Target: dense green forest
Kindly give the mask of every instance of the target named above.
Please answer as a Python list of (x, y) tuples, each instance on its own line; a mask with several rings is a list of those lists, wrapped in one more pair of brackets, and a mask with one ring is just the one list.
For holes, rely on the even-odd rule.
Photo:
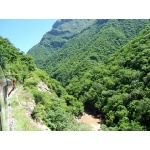
[[(61, 131), (65, 130), (65, 131), (69, 130), (78, 131), (85, 131), (92, 130), (90, 126), (86, 124), (81, 122), (77, 122), (75, 119), (75, 114), (76, 116), (80, 113), (83, 112), (83, 104), (76, 99), (72, 96), (67, 93), (65, 89), (61, 86), (60, 82), (56, 81), (56, 80), (49, 77), (47, 73), (35, 67), (35, 65), (32, 57), (26, 54), (25, 54), (18, 49), (14, 47), (8, 39), (3, 39), (5, 38), (0, 37), (0, 52), (1, 64), (0, 64), (3, 70), (5, 77), (11, 79), (16, 80), (18, 85), (23, 85), (25, 91), (29, 92), (32, 96), (36, 104), (32, 113), (32, 118), (36, 120), (42, 120), (46, 126), (47, 125), (52, 131)], [(38, 84), (42, 82), (46, 84), (50, 90), (50, 92), (39, 91), (38, 88)]]
[(26, 55), (21, 51), (13, 46), (10, 41), (6, 38), (5, 39), (1, 37), (0, 38), (0, 64), (4, 72), (5, 76), (13, 79), (13, 78), (17, 80), (22, 82), (23, 80), (27, 78), (27, 77), (31, 71), (35, 70), (35, 65), (32, 57), (28, 55)]
[[(93, 24), (87, 28), (71, 39), (59, 49), (58, 49), (54, 51), (49, 54), (46, 59), (44, 57), (42, 61), (36, 61), (38, 50), (37, 50), (35, 54), (33, 50), (29, 50), (28, 54), (32, 55), (38, 67), (42, 69), (46, 70), (49, 75), (54, 78), (61, 82), (63, 86), (67, 86), (71, 81), (74, 77), (78, 78), (80, 79), (83, 75), (84, 72), (89, 69), (96, 65), (101, 61), (104, 61), (107, 56), (123, 46), (125, 44), (131, 39), (138, 34), (140, 30), (144, 28), (149, 22), (149, 20), (93, 20)], [(80, 20), (77, 21), (80, 22)]]
[[(150, 120), (149, 122), (150, 108), (148, 75), (149, 73), (149, 27), (145, 27), (150, 23), (149, 20), (94, 20), (93, 24), (69, 40), (59, 49), (50, 53), (48, 58), (37, 63), (37, 66), (45, 70), (52, 77), (60, 81), (67, 92), (70, 95), (87, 108), (96, 114), (101, 114), (103, 121), (102, 130), (149, 130)], [(33, 58), (35, 55), (33, 52), (32, 54)], [(147, 28), (141, 32), (140, 31), (145, 28)]]
[[(39, 43), (31, 48), (28, 53), (29, 54), (35, 57), (34, 58), (34, 59), (37, 65), (42, 63), (44, 59), (46, 59), (49, 54), (52, 54), (50, 53), (57, 50), (60, 48), (71, 39), (82, 32), (84, 30), (88, 28), (95, 20), (87, 19), (80, 20), (76, 19), (72, 20), (73, 19), (64, 19), (62, 20), (57, 20), (54, 24), (52, 28), (52, 30), (48, 31), (43, 37)], [(39, 53), (38, 54), (38, 55), (35, 54)]]
[(149, 65), (150, 61), (149, 57), (150, 53), (150, 41), (149, 43), (150, 35), (150, 25), (145, 30), (141, 31), (139, 35), (118, 51), (114, 54), (110, 55), (108, 59), (104, 63), (100, 63), (88, 71), (86, 71), (80, 81), (78, 79), (74, 79), (66, 88), (69, 94), (73, 95), (82, 101), (88, 107), (101, 113), (103, 117), (104, 122), (105, 126), (102, 126), (104, 130), (139, 130), (150, 130), (149, 126), (150, 124), (150, 97), (149, 73), (150, 69)]
[[(72, 96), (67, 94), (67, 93), (64, 88), (62, 88), (61, 84), (57, 81), (48, 77), (48, 76), (44, 71), (40, 70), (37, 70), (33, 72), (32, 73), (31, 77), (26, 80), (24, 84), (24, 88), (32, 93), (36, 104), (36, 106), (33, 111), (32, 114), (33, 119), (40, 120), (41, 120), (53, 131), (88, 131), (92, 130), (91, 126), (85, 123), (75, 121), (75, 114), (76, 116), (81, 112), (83, 112), (83, 104), (76, 99)], [(42, 81), (47, 84), (50, 89), (50, 92), (38, 91), (37, 86), (40, 81)]]

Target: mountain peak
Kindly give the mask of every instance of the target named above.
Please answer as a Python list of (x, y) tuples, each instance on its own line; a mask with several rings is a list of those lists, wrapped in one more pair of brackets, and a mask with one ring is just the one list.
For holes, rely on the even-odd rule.
[(73, 20), (71, 19), (59, 19), (61, 20), (57, 20), (52, 27), (53, 28), (57, 28), (61, 25), (66, 22), (69, 22)]

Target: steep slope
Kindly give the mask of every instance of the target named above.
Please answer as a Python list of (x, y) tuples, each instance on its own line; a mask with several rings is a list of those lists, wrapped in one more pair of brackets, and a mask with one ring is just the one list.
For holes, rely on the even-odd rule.
[[(43, 60), (52, 52), (60, 48), (68, 41), (78, 34), (83, 30), (84, 30), (90, 26), (91, 25), (92, 25), (95, 20), (90, 20), (86, 19), (82, 20), (78, 20), (74, 19), (75, 20), (69, 19), (65, 19), (63, 20), (59, 20), (55, 22), (52, 28), (52, 30), (48, 31), (43, 37), (40, 42), (29, 50), (28, 53), (29, 54), (33, 56), (35, 60), (36, 64), (40, 65)], [(38, 52), (38, 56), (37, 54)]]
[[(150, 22), (149, 20), (96, 20), (91, 26), (71, 39), (60, 48), (49, 55), (49, 56), (41, 66), (44, 69), (53, 77), (61, 82), (66, 89), (69, 95), (71, 95), (77, 99), (77, 101), (82, 102), (84, 106), (97, 114), (101, 113), (101, 116), (104, 123), (101, 129), (108, 130), (149, 130), (150, 121), (149, 110), (150, 110), (149, 103), (149, 56), (149, 27), (142, 31), (138, 37), (136, 37), (142, 29), (144, 29)], [(112, 55), (115, 51), (119, 51)], [(132, 38), (133, 40), (129, 42)]]
[[(33, 60), (30, 55), (25, 55), (12, 45), (10, 41), (1, 37), (0, 38), (0, 68), (2, 67), (1, 73), (0, 76), (4, 74), (3, 78), (3, 82), (6, 81), (5, 77), (6, 78), (7, 78), (15, 80), (19, 82), (23, 82), (35, 68), (35, 63), (34, 65)], [(7, 80), (6, 85), (2, 84), (2, 80), (0, 86), (0, 96), (1, 94), (0, 101), (0, 127), (2, 127), (0, 130), (6, 130), (8, 129), (7, 122), (8, 103), (8, 99), (7, 98), (9, 93), (13, 91), (13, 89), (11, 85), (11, 82)]]
[(69, 131), (67, 130), (74, 131), (86, 131), (93, 130), (91, 126), (85, 123), (80, 122), (76, 122), (74, 114), (79, 115), (77, 114), (83, 112), (81, 104), (74, 99), (74, 98), (67, 94), (67, 92), (61, 86), (59, 82), (53, 79), (49, 78), (47, 74), (43, 71), (41, 70), (37, 70), (33, 72), (32, 73), (31, 77), (26, 80), (24, 84), (24, 89), (28, 90), (32, 95), (36, 105), (33, 110), (31, 115), (33, 119), (39, 121), (37, 122), (42, 122), (47, 126), (53, 131)]
[(27, 55), (26, 55), (15, 47), (12, 44), (8, 39), (3, 39), (5, 38), (0, 37), (0, 60), (1, 60), (0, 64), (5, 74), (5, 77), (13, 78), (18, 80), (23, 81), (29, 74), (29, 73), (35, 69), (35, 65), (31, 56)]
[[(5, 130), (3, 125), (7, 126), (7, 116), (8, 112), (11, 112), (10, 119), (10, 129), (13, 130), (32, 130), (30, 131), (37, 130), (43, 130), (33, 121), (43, 122), (44, 126), (45, 125), (52, 130), (60, 131), (65, 130), (87, 131), (92, 130), (90, 126), (84, 123), (79, 123), (75, 120), (75, 116), (83, 112), (83, 107), (82, 103), (77, 101), (73, 96), (69, 95), (59, 82), (51, 78), (43, 71), (36, 68), (31, 57), (21, 52), (12, 45), (9, 40), (1, 37), (0, 42), (1, 54), (0, 52), (1, 60), (1, 65), (4, 72), (4, 75), (8, 78), (16, 80), (17, 86), (16, 84), (17, 90), (15, 90), (15, 95), (11, 98), (11, 97), (14, 92), (14, 88), (13, 90), (11, 86), (11, 94), (8, 94), (7, 88), (3, 88), (3, 84), (1, 84), (0, 91), (1, 98), (0, 101), (0, 126), (0, 130)], [(7, 111), (11, 109), (13, 111)], [(15, 125), (13, 122), (15, 119)]]
[(75, 95), (79, 99), (85, 103), (85, 106), (93, 110), (97, 111), (97, 113), (101, 113), (103, 120), (102, 130), (132, 130), (150, 130), (150, 83), (149, 85), (150, 77), (150, 57), (149, 59), (150, 53), (150, 26), (148, 26), (136, 37), (126, 45), (114, 54), (109, 56), (109, 59), (105, 60), (105, 64), (101, 63), (97, 66), (90, 70), (86, 72), (80, 80), (76, 80), (76, 82), (72, 82), (67, 86), (67, 90), (69, 94)]
[(71, 39), (59, 49), (56, 51), (50, 54), (43, 64), (41, 64), (41, 68), (47, 71), (51, 76), (60, 81), (63, 85), (64, 86), (68, 85), (74, 77), (80, 80), (85, 71), (97, 65), (100, 61), (104, 61), (107, 56), (115, 51), (120, 48), (136, 35), (138, 34), (140, 30), (144, 28), (149, 22), (149, 20), (96, 20), (94, 24), (90, 26), (90, 27)]
[(43, 126), (42, 122), (34, 120), (31, 116), (33, 110), (36, 105), (34, 99), (32, 99), (32, 95), (27, 91), (23, 89), (22, 85), (17, 85), (17, 87), (11, 94), (8, 98), (9, 104), (8, 109), (9, 119), (8, 117), (9, 123), (10, 132), (11, 131), (47, 131), (45, 130), (49, 131), (50, 129), (44, 125)]

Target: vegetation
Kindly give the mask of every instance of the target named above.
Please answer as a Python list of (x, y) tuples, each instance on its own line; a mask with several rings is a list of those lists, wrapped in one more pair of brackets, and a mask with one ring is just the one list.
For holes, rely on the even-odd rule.
[[(95, 22), (88, 28), (72, 38), (58, 50), (51, 53), (47, 59), (43, 61), (40, 65), (37, 63), (38, 66), (47, 71), (50, 76), (60, 81), (65, 88), (71, 99), (75, 99), (87, 108), (90, 109), (97, 114), (101, 113), (102, 115), (104, 125), (102, 125), (103, 130), (149, 130), (150, 121), (149, 120), (149, 101), (149, 62), (149, 27), (140, 32), (143, 29), (149, 24), (149, 20), (95, 20)], [(67, 100), (67, 104), (70, 104), (70, 100)]]
[[(57, 51), (53, 51), (48, 57), (41, 62), (42, 61), (38, 61), (41, 63), (36, 62), (37, 66), (46, 71), (52, 77), (61, 82), (64, 87), (66, 87), (72, 80), (75, 77), (79, 79), (83, 76), (84, 72), (92, 68), (98, 64), (100, 62), (105, 61), (105, 58), (109, 55), (113, 53), (124, 45), (130, 40), (138, 34), (140, 30), (144, 28), (149, 22), (149, 20), (94, 20), (94, 23), (89, 27), (85, 30), (82, 30), (82, 32), (71, 39), (59, 49)], [(37, 57), (36, 53), (32, 54), (33, 57)]]
[[(52, 131), (66, 131), (70, 130), (77, 131), (87, 131), (92, 129), (86, 124), (80, 123), (75, 120), (75, 116), (79, 115), (85, 108), (90, 110), (96, 115), (101, 114), (103, 122), (101, 126), (102, 130), (119, 131), (143, 131), (150, 130), (150, 66), (149, 68), (150, 60), (149, 56), (150, 54), (150, 29), (149, 20), (81, 20), (59, 20), (54, 24), (53, 29), (49, 32), (47, 32), (39, 44), (28, 52), (33, 56), (36, 63), (41, 69), (36, 68), (31, 56), (24, 54), (11, 45), (11, 43), (6, 39), (0, 38), (1, 57), (7, 55), (7, 57), (3, 57), (1, 64), (6, 75), (7, 75), (11, 69), (11, 73), (15, 78), (23, 83), (24, 90), (30, 92), (36, 104), (32, 112), (33, 119), (38, 120), (42, 120)], [(49, 90), (39, 90), (38, 87), (40, 82), (48, 86)], [(35, 55), (39, 51), (41, 58), (37, 59)]]
[(105, 63), (100, 63), (84, 74), (80, 81), (76, 79), (74, 83), (75, 79), (68, 85), (66, 89), (68, 93), (73, 95), (79, 99), (89, 108), (98, 113), (103, 113), (103, 122), (106, 126), (102, 126), (102, 130), (122, 130), (120, 131), (128, 130), (132, 131), (137, 130), (150, 130), (149, 126), (150, 124), (150, 115), (149, 110), (150, 112), (149, 85), (149, 72), (150, 70), (149, 65), (150, 61), (149, 57), (150, 49), (149, 51), (150, 45), (149, 39), (150, 37), (150, 26), (149, 26), (144, 30), (135, 38), (122, 48), (115, 53), (109, 56)]
[[(82, 123), (78, 123), (75, 119), (75, 115), (77, 115), (83, 111), (83, 107), (82, 103), (77, 101), (74, 97), (70, 96), (58, 81), (49, 77), (45, 72), (41, 70), (36, 68), (34, 63), (32, 57), (21, 52), (17, 49), (10, 43), (8, 39), (3, 39), (1, 36), (0, 40), (1, 52), (1, 65), (3, 68), (6, 77), (15, 79), (19, 83), (23, 84), (24, 89), (16, 94), (19, 96), (14, 97), (11, 101), (11, 105), (13, 109), (13, 117), (18, 121), (15, 125), (15, 130), (41, 130), (33, 124), (32, 124), (30, 119), (26, 116), (26, 112), (27, 106), (22, 107), (20, 103), (30, 103), (30, 98), (35, 99), (36, 105), (32, 113), (33, 119), (38, 120), (43, 120), (46, 125), (52, 130), (60, 130), (58, 131), (67, 130), (91, 130), (91, 127), (89, 125)], [(40, 82), (44, 83), (49, 87), (50, 91), (47, 92), (43, 91), (39, 91), (37, 87)], [(26, 90), (26, 94), (23, 94), (24, 90)], [(29, 92), (31, 95), (27, 96)], [(24, 118), (21, 121), (20, 118)], [(21, 87), (18, 89), (21, 90)]]
[[(36, 105), (32, 113), (32, 115), (33, 119), (37, 120), (41, 120), (53, 131), (69, 131), (67, 130), (76, 131), (85, 131), (92, 130), (90, 126), (86, 124), (82, 123), (78, 123), (75, 119), (75, 115), (77, 115), (81, 112), (83, 111), (83, 107), (82, 103), (77, 101), (73, 96), (68, 95), (65, 89), (61, 86), (59, 82), (53, 79), (50, 79), (47, 74), (43, 71), (39, 69), (33, 72), (32, 73), (32, 77), (27, 79), (26, 80), (24, 84), (24, 88), (28, 90), (33, 94), (33, 98), (35, 101)], [(36, 86), (43, 78), (45, 83), (51, 88), (50, 91), (39, 91)]]
[(29, 104), (31, 103), (31, 99), (30, 97), (31, 95), (27, 92), (23, 90), (22, 86), (19, 85), (19, 87), (17, 91), (17, 93), (15, 96), (14, 93), (10, 99), (9, 97), (9, 102), (12, 109), (12, 118), (14, 119), (13, 123), (14, 122), (12, 126), (13, 128), (13, 130), (18, 131), (41, 131), (41, 128), (34, 122), (30, 116), (30, 114), (32, 110), (30, 110), (30, 106)]
[[(37, 66), (41, 66), (43, 60), (47, 58), (47, 56), (51, 54), (51, 52), (58, 50), (60, 48), (71, 39), (77, 35), (81, 32), (89, 27), (95, 20), (83, 19), (84, 20), (74, 19), (75, 20), (69, 19), (65, 19), (63, 20), (57, 20), (54, 24), (52, 30), (46, 33), (38, 44), (32, 47), (27, 53), (33, 56), (34, 56), (35, 63), (39, 65)], [(38, 51), (38, 55), (36, 55), (37, 53)]]
[(8, 39), (3, 39), (5, 38), (0, 37), (0, 58), (1, 62), (0, 64), (5, 74), (5, 77), (12, 78), (13, 78), (21, 82), (23, 82), (29, 75), (34, 69), (35, 71), (35, 65), (31, 56), (27, 55), (26, 55), (18, 49), (13, 46)]

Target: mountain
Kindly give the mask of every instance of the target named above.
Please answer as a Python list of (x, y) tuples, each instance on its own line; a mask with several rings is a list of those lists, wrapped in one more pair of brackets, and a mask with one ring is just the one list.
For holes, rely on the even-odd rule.
[(48, 57), (39, 64), (36, 64), (43, 69), (52, 77), (60, 81), (65, 88), (68, 94), (72, 96), (84, 105), (84, 108), (90, 110), (96, 114), (101, 114), (103, 121), (102, 129), (105, 130), (144, 130), (149, 130), (150, 123), (149, 118), (150, 103), (149, 96), (149, 49), (149, 28), (150, 20), (109, 20), (94, 20), (93, 24), (69, 40), (60, 48), (50, 53)]
[[(36, 105), (31, 113), (32, 118), (39, 121), (43, 121), (44, 124), (52, 130), (58, 131), (71, 130), (78, 131), (87, 130), (91, 130), (89, 126), (81, 124), (74, 119), (74, 117), (79, 115), (85, 110), (90, 111), (96, 115), (98, 115), (102, 121), (101, 130), (132, 131), (145, 131), (150, 130), (150, 75), (150, 61), (149, 57), (150, 53), (150, 20), (110, 20), (106, 19), (104, 20), (75, 20), (60, 20), (55, 23), (52, 30), (51, 30), (56, 43), (58, 43), (67, 36), (68, 38), (64, 44), (52, 45), (51, 49), (49, 45), (37, 45), (37, 51), (41, 50), (41, 55), (45, 55), (42, 50), (38, 46), (44, 47), (47, 56), (35, 61), (40, 69), (36, 68), (31, 56), (23, 54), (10, 43), (8, 39), (0, 38), (1, 58), (1, 65), (7, 77), (12, 76), (23, 84), (23, 88), (30, 93)], [(78, 21), (83, 25), (79, 29), (75, 28)], [(32, 56), (36, 59), (40, 53), (36, 52)], [(60, 34), (57, 32), (54, 30), (61, 30)], [(49, 44), (53, 41), (53, 37), (49, 42)], [(31, 99), (27, 97), (26, 102)], [(59, 37), (58, 41), (56, 40), (57, 36)], [(77, 23), (73, 26), (74, 21)], [(87, 21), (88, 27), (85, 25)]]
[[(94, 20), (90, 20), (86, 19), (82, 20), (78, 20), (74, 19), (75, 20), (69, 19), (66, 19), (62, 20), (57, 20), (54, 24), (52, 28), (52, 30), (48, 31), (43, 37), (39, 43), (31, 48), (27, 53), (33, 56), (34, 56), (35, 62), (38, 64), (40, 64), (43, 60), (47, 58), (48, 55), (52, 52), (57, 50), (62, 47), (65, 43), (77, 35), (80, 34), (81, 31), (85, 30), (90, 26), (93, 24)], [(35, 54), (39, 53), (38, 54), (38, 55)]]
[[(68, 85), (74, 77), (80, 79), (84, 72), (89, 69), (96, 65), (101, 61), (104, 61), (107, 56), (112, 53), (118, 49), (119, 49), (130, 40), (138, 34), (140, 30), (144, 28), (149, 22), (149, 20), (110, 20), (104, 19), (106, 20), (92, 20), (92, 24), (81, 32), (70, 39), (60, 48), (48, 54), (45, 59), (37, 60), (36, 58), (41, 56), (41, 58), (44, 52), (49, 49), (45, 49), (45, 51), (38, 49), (36, 54), (31, 54), (32, 50), (30, 50), (28, 54), (32, 55), (36, 62), (37, 66), (47, 71), (50, 76), (60, 81), (63, 85), (64, 86)], [(64, 26), (69, 25), (70, 21), (63, 20), (61, 25), (65, 28), (68, 28)], [(59, 24), (55, 27), (59, 28)], [(79, 22), (83, 20), (78, 20)], [(40, 53), (37, 52), (40, 51)]]
[(85, 106), (94, 110), (101, 113), (104, 122), (104, 126), (101, 126), (103, 130), (113, 130), (129, 131), (146, 130), (150, 130), (150, 83), (149, 85), (150, 77), (150, 66), (149, 68), (150, 60), (149, 56), (150, 54), (150, 41), (149, 43), (150, 35), (150, 26), (148, 26), (140, 32), (138, 36), (137, 36), (120, 49), (113, 54), (109, 56), (105, 62), (106, 63), (102, 62), (95, 66), (91, 69), (85, 72), (81, 79), (70, 83), (66, 88), (69, 93), (76, 96), (81, 101), (83, 101)]

